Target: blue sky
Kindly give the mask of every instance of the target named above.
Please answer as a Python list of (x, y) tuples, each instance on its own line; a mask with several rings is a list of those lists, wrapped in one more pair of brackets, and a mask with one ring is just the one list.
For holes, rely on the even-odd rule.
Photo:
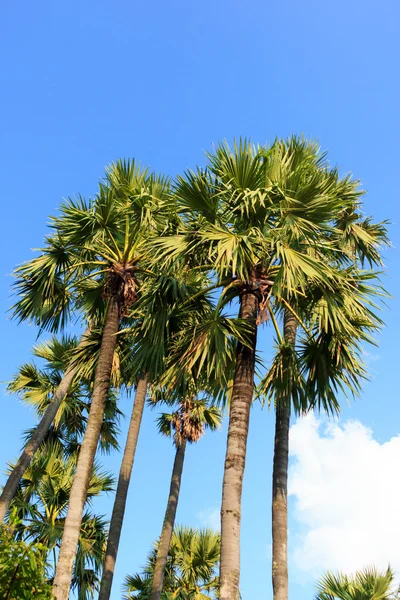
[[(3, 3), (0, 27), (0, 53), (2, 64), (0, 144), (2, 222), (0, 284), (0, 323), (3, 346), (0, 380), (5, 382), (27, 358), (37, 333), (31, 328), (8, 321), (10, 273), (15, 265), (31, 257), (30, 249), (42, 245), (47, 219), (56, 209), (63, 196), (93, 193), (106, 165), (119, 157), (135, 157), (157, 170), (173, 175), (203, 160), (203, 152), (220, 139), (247, 136), (260, 143), (297, 132), (318, 139), (342, 172), (352, 171), (366, 188), (365, 211), (376, 219), (390, 218), (393, 248), (386, 252), (387, 286), (394, 297), (385, 315), (387, 326), (380, 338), (380, 347), (366, 357), (373, 375), (359, 402), (344, 409), (337, 433), (321, 428), (321, 440), (343, 439), (359, 440), (345, 423), (355, 419), (374, 432), (363, 437), (379, 455), (375, 475), (380, 476), (379, 460), (398, 451), (397, 444), (388, 442), (400, 433), (397, 374), (398, 306), (400, 263), (398, 255), (398, 200), (399, 78), (398, 74), (400, 5), (394, 0), (360, 0), (264, 2), (260, 0), (185, 2), (181, 0), (140, 2), (95, 0), (33, 3)], [(146, 413), (140, 440), (118, 562), (113, 598), (117, 600), (124, 575), (138, 570), (161, 526), (173, 456), (171, 444), (155, 434), (154, 413)], [(243, 502), (242, 591), (243, 600), (259, 600), (272, 597), (270, 578), (270, 510), (273, 415), (253, 407)], [(197, 526), (214, 521), (219, 507), (226, 428), (188, 449), (178, 522)], [(327, 497), (313, 513), (320, 515), (318, 524), (304, 508), (308, 491), (296, 485), (290, 500), (291, 596), (301, 600), (312, 597), (314, 571), (299, 556), (314, 562), (318, 546), (309, 554), (303, 538), (322, 526), (322, 534), (336, 526), (337, 554), (342, 556), (347, 544), (346, 533), (341, 536)], [(0, 469), (18, 452), (22, 430), (33, 424), (33, 415), (14, 398), (4, 395), (0, 439)], [(297, 443), (291, 466), (301, 470), (301, 481), (313, 482), (306, 462), (315, 446), (321, 472), (324, 465), (315, 434), (304, 429), (304, 444)], [(350, 509), (355, 470), (349, 479), (337, 479), (341, 494), (350, 498), (342, 511)], [(361, 529), (368, 530), (381, 515), (379, 500), (373, 502)], [(352, 446), (341, 445), (349, 451), (343, 456), (342, 473), (352, 461)], [(375, 479), (358, 482), (368, 498)], [(272, 336), (263, 330), (260, 348), (268, 348)], [(393, 482), (382, 480), (383, 494), (393, 494)], [(327, 555), (323, 568), (339, 565), (334, 555)], [(114, 455), (106, 464), (117, 471), (120, 457)], [(101, 502), (101, 510), (109, 513), (112, 497)], [(121, 398), (121, 408), (129, 414), (130, 400)], [(385, 552), (381, 555), (370, 554), (372, 560), (387, 560)], [(400, 537), (395, 527), (386, 536)], [(326, 547), (332, 543), (327, 532)]]

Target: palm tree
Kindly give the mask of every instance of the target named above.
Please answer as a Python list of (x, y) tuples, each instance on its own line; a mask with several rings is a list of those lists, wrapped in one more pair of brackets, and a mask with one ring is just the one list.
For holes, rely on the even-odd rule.
[[(70, 251), (59, 234), (46, 239), (46, 247), (42, 249), (39, 256), (19, 266), (15, 271), (16, 280), (14, 287), (19, 298), (12, 308), (13, 317), (20, 322), (28, 321), (39, 327), (40, 333), (47, 329), (54, 332), (64, 329), (72, 314), (78, 308), (71, 284), (74, 274)], [(70, 364), (63, 363), (64, 377), (58, 381), (58, 386), (52, 388), (53, 397), (51, 402), (47, 402), (46, 410), (41, 412), (41, 420), (28, 439), (20, 457), (10, 474), (4, 487), (0, 500), (0, 520), (4, 519), (21, 477), (46, 436), (71, 385), (81, 369), (82, 364), (72, 356)], [(87, 344), (92, 345), (91, 338), (95, 332), (94, 327), (100, 316), (99, 311), (93, 311), (93, 303), (99, 310), (99, 302), (94, 301), (91, 305), (91, 314), (87, 316), (90, 324), (82, 336), (76, 351), (85, 354)], [(93, 296), (96, 290), (89, 286), (86, 296)], [(90, 363), (92, 366), (96, 361), (96, 352), (92, 352)]]
[(158, 418), (158, 428), (161, 433), (168, 436), (173, 435), (176, 450), (171, 479), (170, 489), (165, 516), (157, 549), (150, 600), (160, 600), (163, 587), (164, 577), (175, 521), (179, 497), (186, 447), (186, 443), (195, 443), (201, 438), (207, 428), (214, 430), (220, 426), (222, 416), (220, 411), (215, 405), (208, 406), (205, 400), (190, 398), (180, 402), (176, 411), (170, 414), (164, 413)]
[[(278, 598), (287, 598), (288, 588), (287, 549), (287, 491), (289, 436), (290, 417), (293, 410), (298, 416), (314, 408), (330, 413), (339, 412), (337, 397), (339, 389), (345, 393), (347, 387), (354, 396), (359, 392), (361, 383), (366, 373), (361, 357), (360, 341), (369, 339), (365, 330), (377, 328), (379, 322), (373, 318), (366, 319), (368, 312), (361, 304), (357, 310), (365, 315), (361, 328), (357, 323), (355, 312), (351, 315), (341, 312), (342, 331), (324, 333), (316, 305), (312, 308), (311, 303), (307, 305), (308, 317), (299, 309), (292, 312), (286, 307), (283, 311), (283, 333), (279, 331), (278, 322), (274, 322), (277, 335), (277, 351), (269, 371), (258, 387), (262, 395), (275, 404), (276, 414), (272, 492), (273, 575), (274, 594)], [(353, 294), (353, 307), (361, 299)], [(340, 297), (339, 285), (335, 291), (336, 300)], [(349, 301), (349, 288), (344, 293)], [(314, 326), (314, 331), (309, 330), (307, 325)]]
[[(273, 585), (275, 599), (288, 600), (287, 541), (287, 488), (290, 415), (292, 408), (298, 415), (314, 407), (321, 408), (328, 413), (339, 412), (338, 389), (347, 394), (346, 389), (357, 396), (367, 374), (362, 358), (361, 342), (373, 342), (369, 334), (379, 329), (382, 323), (370, 308), (376, 308), (373, 298), (381, 293), (380, 288), (375, 283), (375, 273), (361, 272), (358, 265), (368, 261), (371, 265), (380, 264), (379, 246), (387, 242), (384, 224), (373, 224), (370, 219), (362, 221), (354, 213), (359, 208), (356, 202), (350, 219), (350, 210), (343, 210), (352, 227), (345, 227), (342, 214), (336, 222), (333, 237), (340, 254), (328, 252), (323, 259), (340, 267), (338, 279), (333, 289), (310, 289), (300, 303), (294, 306), (294, 301), (284, 309), (284, 335), (271, 371), (267, 376), (270, 398), (275, 402), (276, 412), (274, 458), (272, 489)], [(299, 326), (304, 330), (300, 346), (296, 351), (295, 344), (296, 331)], [(347, 196), (353, 191), (353, 198), (358, 198), (355, 183), (347, 182)], [(312, 336), (309, 330), (315, 327)]]
[(256, 354), (257, 329), (271, 296), (287, 296), (303, 292), (311, 282), (326, 281), (329, 277), (325, 265), (311, 255), (300, 252), (301, 248), (322, 236), (337, 206), (336, 196), (330, 193), (334, 180), (334, 174), (318, 179), (310, 177), (302, 192), (293, 199), (287, 191), (297, 182), (299, 162), (318, 163), (320, 157), (303, 141), (292, 139), (286, 144), (277, 142), (271, 149), (256, 148), (246, 142), (241, 142), (231, 150), (226, 142), (209, 155), (207, 168), (188, 173), (177, 181), (176, 197), (184, 216), (185, 227), (178, 236), (161, 240), (158, 245), (168, 261), (183, 253), (191, 256), (193, 261), (210, 270), (216, 283), (231, 298), (236, 295), (239, 301), (239, 319), (248, 325), (247, 343), (237, 342), (236, 367), (232, 391), (221, 513), (221, 600), (236, 600), (239, 591), (241, 498), (251, 404), (253, 397)]
[(57, 413), (60, 406), (66, 395), (78, 368), (77, 366), (67, 371), (64, 378), (60, 383), (53, 396), (52, 403), (49, 404), (47, 409), (29, 440), (26, 444), (18, 460), (4, 485), (0, 499), (0, 522), (3, 521), (18, 487), (20, 480), (31, 461), (35, 453), (41, 444), (47, 432)]
[[(290, 397), (282, 395), (276, 404), (276, 416), (274, 449), (272, 499), (272, 521), (273, 557), (272, 562), (274, 597), (278, 598), (288, 593), (285, 585), (288, 580), (287, 563), (287, 466), (289, 458), (289, 447), (290, 405)], [(284, 334), (283, 338), (284, 342), (289, 348), (288, 356), (290, 357), (295, 345), (297, 322), (293, 314), (287, 308), (284, 312)], [(289, 376), (294, 376), (292, 371)], [(286, 369), (290, 365), (285, 364)]]
[[(242, 485), (246, 454), (250, 407), (253, 396), (257, 327), (269, 312), (273, 302), (278, 303), (278, 310), (297, 303), (299, 298), (307, 297), (310, 287), (323, 286), (324, 293), (334, 288), (340, 278), (338, 272), (339, 257), (335, 261), (326, 259), (327, 253), (340, 255), (343, 249), (338, 247), (334, 226), (339, 216), (353, 209), (359, 198), (357, 183), (348, 178), (340, 179), (336, 169), (330, 169), (317, 145), (293, 137), (286, 142), (276, 141), (271, 148), (256, 148), (244, 141), (231, 150), (225, 142), (208, 155), (208, 168), (188, 173), (176, 183), (176, 196), (184, 217), (184, 226), (178, 235), (160, 240), (157, 246), (167, 262), (184, 253), (204, 268), (208, 267), (217, 287), (224, 287), (223, 293), (231, 298), (236, 294), (239, 300), (239, 317), (247, 322), (249, 330), (247, 343), (237, 345), (236, 368), (232, 392), (221, 513), (221, 600), (234, 600), (238, 597), (240, 566), (240, 517)], [(331, 304), (325, 306), (325, 320), (330, 317)]]
[(374, 566), (355, 573), (353, 576), (348, 576), (342, 573), (333, 573), (329, 572), (323, 576), (317, 585), (317, 593), (314, 600), (397, 600), (400, 596), (400, 590), (393, 590), (394, 578), (394, 574), (390, 567), (384, 572), (379, 572)]
[[(218, 581), (217, 572), (220, 556), (220, 535), (210, 530), (195, 530), (190, 528), (180, 527), (175, 529), (171, 541), (166, 568), (163, 591), (161, 596), (162, 600), (212, 600), (218, 597)], [(148, 557), (144, 573), (126, 577), (124, 588), (124, 599), (129, 600), (149, 600), (154, 572), (156, 556), (156, 547)]]
[[(58, 441), (47, 445), (44, 451), (36, 455), (22, 478), (16, 495), (11, 504), (8, 522), (13, 528), (14, 534), (18, 540), (23, 540), (35, 544), (40, 544), (48, 551), (49, 579), (53, 578), (56, 565), (57, 551), (60, 545), (77, 459), (76, 453), (65, 459), (63, 446)], [(85, 600), (93, 597), (94, 591), (98, 588), (100, 571), (102, 564), (106, 540), (106, 524), (103, 517), (93, 514), (90, 510), (92, 499), (113, 488), (113, 479), (109, 474), (100, 471), (99, 466), (95, 464), (90, 480), (85, 508), (80, 530), (72, 583), (72, 590), (76, 590), (80, 599)]]
[(145, 241), (151, 232), (151, 226), (157, 227), (160, 219), (165, 229), (165, 213), (162, 206), (163, 198), (167, 190), (167, 182), (148, 175), (147, 171), (141, 169), (132, 162), (119, 163), (109, 170), (106, 182), (101, 184), (98, 194), (92, 202), (87, 203), (82, 199), (67, 202), (61, 209), (61, 216), (53, 221), (53, 226), (75, 254), (73, 285), (88, 314), (92, 300), (85, 292), (101, 289), (107, 306), (102, 332), (101, 345), (96, 368), (90, 414), (80, 452), (73, 484), (52, 592), (57, 600), (68, 598), (73, 566), (87, 488), (103, 419), (105, 401), (109, 387), (115, 349), (121, 318), (126, 315), (137, 297), (139, 281), (137, 277), (146, 272), (145, 260), (146, 254)]

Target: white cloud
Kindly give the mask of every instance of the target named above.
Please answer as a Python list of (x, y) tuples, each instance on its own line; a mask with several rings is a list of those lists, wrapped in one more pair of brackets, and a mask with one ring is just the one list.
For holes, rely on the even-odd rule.
[(220, 512), (219, 508), (215, 507), (210, 507), (200, 511), (197, 515), (202, 527), (210, 528), (219, 531), (220, 529)]
[(299, 419), (291, 429), (291, 455), (294, 462), (290, 469), (289, 492), (295, 499), (294, 518), (296, 522), (296, 532), (291, 531), (291, 558), (295, 567), (304, 573), (316, 578), (325, 570), (342, 570), (348, 573), (372, 564), (385, 569), (389, 562), (400, 577), (400, 512), (399, 508), (400, 490), (399, 466), (400, 462), (400, 435), (382, 444), (374, 440), (372, 431), (358, 421), (348, 421), (342, 424), (337, 421), (327, 423), (316, 419), (312, 414), (305, 418)]

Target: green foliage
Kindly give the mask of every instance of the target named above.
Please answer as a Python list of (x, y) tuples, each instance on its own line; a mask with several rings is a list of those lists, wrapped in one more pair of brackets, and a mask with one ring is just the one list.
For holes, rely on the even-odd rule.
[(360, 571), (356, 572), (353, 576), (349, 576), (342, 573), (335, 573), (329, 572), (323, 576), (317, 585), (317, 593), (314, 600), (398, 600), (400, 597), (400, 590), (394, 590), (394, 574), (390, 567), (384, 572), (380, 572), (374, 567), (370, 567)]
[[(171, 542), (166, 568), (163, 591), (161, 596), (162, 600), (212, 600), (218, 597), (219, 580), (217, 575), (220, 555), (220, 535), (210, 530), (197, 530), (178, 526), (174, 531)], [(143, 573), (126, 577), (123, 597), (127, 600), (148, 600), (150, 595), (156, 555), (156, 547), (149, 555), (146, 566)]]
[[(16, 495), (11, 504), (8, 520), (17, 539), (44, 544), (49, 557), (48, 571), (50, 579), (55, 568), (56, 552), (60, 547), (72, 483), (76, 468), (77, 454), (65, 458), (62, 447), (58, 444), (46, 445), (46, 451), (36, 455), (31, 464), (25, 472)], [(72, 588), (77, 590), (80, 599), (85, 600), (93, 597), (94, 592), (98, 589), (100, 571), (105, 551), (107, 526), (103, 517), (93, 514), (90, 509), (91, 501), (102, 493), (113, 490), (114, 480), (108, 473), (100, 471), (99, 466), (95, 465), (89, 484), (85, 510), (81, 526), (73, 575)]]
[(213, 431), (221, 426), (222, 417), (222, 413), (216, 406), (208, 405), (206, 401), (197, 399), (191, 400), (182, 400), (179, 404), (176, 411), (172, 413), (162, 413), (157, 420), (157, 426), (160, 433), (167, 436), (173, 436), (175, 445), (180, 446), (184, 440), (192, 444), (198, 441), (202, 436), (207, 428)]
[[(17, 394), (25, 403), (34, 408), (37, 415), (41, 417), (52, 400), (53, 395), (62, 380), (66, 369), (74, 360), (75, 353), (82, 356), (86, 350), (86, 369), (80, 369), (62, 402), (55, 419), (47, 434), (42, 446), (43, 451), (47, 444), (60, 443), (67, 455), (71, 455), (79, 449), (85, 430), (91, 399), (96, 353), (90, 344), (94, 334), (90, 334), (78, 354), (77, 345), (77, 339), (70, 336), (64, 336), (58, 339), (54, 336), (44, 342), (34, 346), (32, 353), (43, 362), (41, 369), (33, 363), (27, 363), (21, 366), (15, 376), (9, 383), (7, 388), (9, 392)], [(121, 413), (117, 406), (117, 395), (115, 389), (110, 388), (106, 402), (105, 415), (100, 437), (99, 448), (106, 453), (118, 448), (119, 421)], [(25, 432), (26, 441), (31, 437), (35, 429)], [(96, 351), (101, 342), (97, 339)], [(120, 374), (115, 374), (114, 379), (120, 378)]]
[(47, 581), (47, 549), (41, 543), (27, 543), (23, 541), (16, 541), (13, 536), (12, 532), (8, 527), (0, 526), (0, 597), (6, 600), (31, 600), (39, 597), (41, 600), (52, 599), (51, 588)]
[(51, 226), (54, 233), (46, 239), (46, 246), (40, 250), (40, 255), (17, 268), (14, 289), (18, 299), (12, 308), (13, 316), (19, 321), (31, 321), (42, 330), (58, 331), (66, 326), (72, 316), (81, 316), (96, 323), (101, 320), (107, 303), (103, 293), (111, 271), (121, 273), (126, 293), (128, 272), (133, 288), (140, 284), (139, 280), (148, 270), (149, 261), (147, 239), (153, 232), (166, 233), (175, 228), (178, 219), (174, 205), (170, 197), (168, 179), (151, 174), (133, 161), (119, 161), (107, 168), (106, 177), (99, 184), (97, 194), (88, 201), (81, 197), (66, 200), (61, 206), (60, 215), (51, 219)]
[[(247, 285), (259, 295), (260, 309), (258, 324), (270, 318), (277, 332), (276, 351), (271, 367), (261, 382), (258, 393), (269, 402), (290, 401), (297, 413), (316, 406), (330, 412), (338, 410), (337, 394), (339, 390), (357, 394), (366, 371), (362, 358), (362, 342), (372, 342), (372, 334), (383, 325), (376, 313), (384, 294), (375, 271), (362, 269), (365, 262), (372, 268), (382, 264), (380, 250), (387, 242), (386, 223), (375, 223), (361, 214), (362, 191), (358, 181), (348, 176), (340, 177), (337, 169), (331, 167), (317, 145), (302, 138), (292, 137), (286, 140), (277, 140), (269, 147), (257, 147), (242, 139), (231, 148), (225, 141), (207, 155), (207, 168), (189, 172), (177, 179), (175, 190), (176, 201), (183, 217), (176, 235), (157, 239), (155, 245), (163, 268), (182, 260), (208, 274), (215, 285), (223, 290), (221, 298), (232, 299)], [(194, 325), (180, 360), (181, 370), (197, 367), (196, 374), (203, 370), (203, 357), (207, 355), (210, 372), (218, 370), (221, 358), (229, 355), (228, 339), (245, 338), (245, 332), (238, 321), (230, 323), (230, 332), (224, 326), (218, 312), (218, 328), (210, 319)], [(279, 318), (285, 308), (292, 310), (298, 321), (298, 339), (295, 349), (288, 348), (279, 329)]]
[[(58, 550), (60, 546), (80, 444), (85, 431), (92, 387), (93, 370), (88, 379), (84, 379), (81, 373), (76, 376), (45, 439), (24, 474), (10, 508), (8, 519), (18, 540), (35, 544), (40, 541), (45, 546), (48, 557), (48, 578), (52, 577)], [(80, 600), (93, 598), (99, 584), (99, 578), (105, 550), (107, 525), (103, 517), (95, 514), (90, 509), (92, 499), (113, 489), (114, 481), (110, 475), (102, 471), (96, 462), (90, 481), (79, 538), (72, 583), (72, 590), (76, 591)], [(64, 370), (70, 363), (71, 354), (76, 348), (77, 341), (74, 337), (52, 338), (33, 347), (33, 353), (42, 363), (41, 369), (31, 363), (23, 365), (8, 386), (8, 390), (19, 395), (22, 400), (34, 408), (39, 417), (43, 414), (63, 376)], [(116, 405), (117, 399), (115, 391), (111, 389), (107, 398), (105, 415), (101, 433), (99, 448), (104, 451), (117, 447), (118, 420), (120, 413)], [(30, 437), (34, 430), (26, 432), (26, 438)]]
[[(111, 164), (90, 201), (79, 196), (63, 202), (59, 216), (51, 220), (52, 233), (37, 256), (16, 269), (14, 289), (18, 298), (12, 310), (17, 321), (31, 321), (41, 330), (59, 331), (76, 318), (90, 324), (90, 333), (78, 349), (75, 338), (52, 339), (35, 347), (34, 354), (46, 364), (40, 368), (31, 363), (23, 365), (9, 387), (42, 416), (68, 365), (79, 365), (79, 372), (36, 459), (25, 474), (9, 515), (18, 536), (25, 541), (45, 540), (47, 549), (58, 549), (77, 455), (85, 429), (108, 297), (118, 291), (122, 328), (118, 335), (112, 375), (112, 386), (129, 388), (145, 373), (152, 384), (152, 400), (179, 404), (172, 414), (163, 413), (158, 422), (159, 430), (180, 440), (197, 441), (205, 427), (216, 428), (222, 415), (212, 402), (228, 400), (234, 375), (237, 342), (248, 345), (249, 323), (233, 318), (227, 309), (245, 290), (256, 294), (259, 302), (257, 325), (269, 320), (276, 330), (275, 353), (272, 363), (258, 386), (257, 395), (270, 404), (288, 403), (299, 414), (314, 408), (337, 413), (339, 392), (357, 395), (367, 374), (362, 358), (364, 343), (370, 343), (383, 322), (377, 315), (384, 293), (376, 269), (382, 266), (381, 247), (388, 243), (386, 225), (363, 216), (359, 182), (331, 167), (319, 146), (302, 138), (292, 137), (262, 148), (242, 139), (231, 147), (225, 141), (208, 154), (206, 167), (187, 172), (173, 183), (130, 160)], [(163, 600), (197, 600), (216, 597), (218, 582), (215, 573), (219, 558), (219, 537), (209, 532), (179, 529), (175, 532), (167, 567)], [(87, 511), (83, 520), (73, 583), (81, 598), (94, 596), (105, 540), (105, 521)], [(352, 577), (327, 575), (321, 583), (319, 600), (354, 600), (395, 598), (387, 593), (393, 578), (390, 570), (383, 576), (371, 569)], [(117, 447), (119, 409), (115, 391), (110, 389), (100, 443), (104, 451)], [(155, 556), (153, 551), (143, 574), (126, 579), (126, 598), (148, 599)], [(280, 329), (282, 312), (290, 310), (297, 320), (297, 343), (289, 344)], [(111, 487), (110, 477), (95, 469), (89, 490), (89, 498)]]

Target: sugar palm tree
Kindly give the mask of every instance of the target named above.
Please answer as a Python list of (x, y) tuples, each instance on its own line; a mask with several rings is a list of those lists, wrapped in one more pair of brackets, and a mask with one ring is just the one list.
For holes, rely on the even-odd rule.
[(178, 235), (160, 240), (157, 246), (167, 262), (184, 253), (192, 263), (208, 269), (215, 282), (215, 287), (222, 286), (224, 294), (239, 300), (239, 318), (248, 324), (247, 344), (237, 343), (236, 368), (232, 391), (221, 513), (221, 600), (236, 600), (239, 591), (241, 498), (251, 402), (253, 398), (257, 334), (257, 325), (261, 323), (271, 298), (284, 302), (305, 294), (310, 285), (324, 284), (327, 288), (334, 280), (333, 267), (320, 259), (318, 249), (333, 246), (330, 226), (343, 207), (349, 207), (353, 199), (338, 191), (347, 183), (339, 179), (336, 169), (329, 169), (316, 145), (292, 137), (288, 142), (275, 142), (271, 148), (256, 148), (244, 141), (231, 149), (226, 142), (208, 156), (207, 168), (188, 173), (177, 181), (176, 190), (177, 201), (183, 214), (184, 225)]
[(66, 600), (68, 596), (86, 493), (102, 423), (106, 398), (109, 387), (117, 336), (121, 320), (128, 312), (138, 295), (139, 279), (148, 271), (146, 259), (146, 240), (154, 226), (165, 228), (165, 218), (171, 209), (163, 202), (168, 190), (168, 182), (150, 175), (132, 162), (119, 162), (109, 170), (106, 181), (101, 184), (97, 195), (89, 204), (82, 199), (67, 202), (61, 209), (61, 216), (53, 221), (53, 226), (74, 254), (74, 277), (71, 284), (87, 314), (91, 312), (94, 298), (87, 293), (101, 289), (106, 308), (100, 348), (96, 369), (89, 417), (79, 456), (70, 499), (53, 587), (56, 600)]
[(160, 538), (157, 549), (150, 600), (160, 600), (163, 587), (164, 577), (175, 521), (179, 497), (186, 447), (187, 443), (195, 443), (201, 438), (207, 428), (214, 430), (220, 426), (222, 417), (220, 410), (215, 406), (207, 404), (205, 400), (197, 399), (189, 397), (180, 401), (176, 411), (172, 413), (164, 413), (159, 417), (157, 422), (160, 433), (173, 437), (176, 450), (166, 511)]
[[(77, 294), (75, 249), (71, 239), (74, 224), (70, 222), (69, 233), (69, 243), (63, 239), (56, 224), (56, 234), (46, 237), (46, 246), (42, 248), (39, 256), (18, 267), (15, 271), (16, 281), (14, 287), (19, 298), (12, 308), (13, 315), (19, 322), (28, 321), (39, 327), (40, 331), (47, 330), (56, 332), (64, 328), (72, 316), (79, 316), (84, 308), (89, 310), (83, 320), (98, 326), (104, 315), (104, 311), (107, 307), (102, 298), (103, 283), (80, 278), (80, 287), (85, 280), (84, 296)], [(134, 187), (136, 202), (133, 208), (136, 222), (151, 228), (155, 223), (162, 224), (167, 211), (170, 225), (173, 221), (173, 211), (161, 210), (155, 219), (152, 209), (156, 198), (160, 196), (167, 187), (167, 181), (156, 177), (147, 177), (146, 188), (140, 186), (146, 178), (147, 172), (136, 167), (134, 162), (119, 162), (107, 172), (109, 182), (128, 203)], [(78, 369), (78, 365), (75, 361), (66, 372), (59, 386), (54, 392), (53, 402), (49, 403), (35, 432), (29, 440), (7, 481), (0, 499), (0, 517), (4, 518), (21, 476), (43, 440)], [(81, 243), (84, 238), (100, 237), (107, 231), (112, 232), (118, 211), (115, 210), (116, 203), (111, 207), (105, 202), (99, 202), (100, 209), (91, 221), (83, 218), (80, 222), (82, 229)], [(84, 202), (78, 199), (77, 206), (84, 206)], [(82, 339), (83, 344), (89, 330), (87, 330)], [(152, 196), (151, 200), (145, 190)], [(73, 209), (68, 216), (73, 215)]]
[(317, 585), (317, 593), (314, 600), (394, 600), (398, 599), (400, 590), (394, 590), (394, 574), (390, 567), (385, 571), (379, 572), (374, 566), (355, 573), (353, 576), (348, 576), (342, 573), (335, 573), (329, 572), (323, 576)]
[[(264, 383), (264, 391), (268, 386), (276, 408), (275, 438), (272, 495), (273, 579), (274, 597), (279, 600), (288, 600), (287, 542), (287, 488), (290, 415), (293, 409), (295, 413), (300, 414), (314, 407), (321, 408), (328, 413), (339, 412), (338, 391), (357, 396), (367, 373), (363, 362), (361, 342), (373, 342), (370, 334), (378, 330), (382, 323), (374, 313), (374, 298), (383, 292), (376, 281), (376, 274), (359, 270), (359, 265), (367, 261), (373, 266), (380, 263), (379, 247), (387, 242), (385, 224), (373, 224), (370, 219), (362, 221), (359, 216), (350, 219), (350, 211), (343, 209), (352, 227), (345, 228), (342, 216), (335, 222), (332, 237), (335, 241), (334, 249), (324, 248), (325, 256), (321, 259), (339, 268), (334, 287), (309, 288), (300, 302), (291, 301), (284, 310), (284, 336), (279, 336), (278, 352)], [(348, 182), (346, 194), (350, 195), (353, 187), (354, 212), (359, 209), (358, 194), (354, 183)], [(295, 345), (296, 329), (302, 327), (302, 339), (296, 350)]]
[[(161, 596), (162, 600), (212, 600), (218, 597), (218, 586), (219, 582), (217, 572), (220, 555), (220, 535), (210, 530), (196, 530), (189, 528), (177, 527), (172, 536), (165, 573), (163, 590)], [(155, 565), (157, 544), (149, 556), (143, 573), (126, 577), (124, 585), (124, 599), (129, 600), (149, 600)]]
[[(287, 555), (287, 487), (289, 436), (290, 417), (292, 412), (300, 415), (314, 408), (330, 413), (339, 412), (338, 390), (355, 395), (359, 393), (362, 381), (367, 375), (362, 359), (361, 341), (369, 341), (369, 332), (376, 330), (380, 321), (369, 314), (367, 305), (356, 307), (362, 296), (361, 284), (357, 294), (351, 294), (350, 299), (348, 287), (344, 292), (346, 298), (353, 302), (348, 304), (356, 309), (351, 314), (345, 310), (338, 310), (341, 320), (341, 328), (333, 332), (330, 327), (324, 332), (321, 316), (318, 309), (318, 303), (312, 308), (312, 300), (307, 306), (307, 314), (299, 310), (291, 312), (287, 307), (283, 311), (283, 331), (280, 332), (278, 324), (274, 318), (277, 337), (277, 350), (270, 369), (258, 388), (275, 405), (276, 417), (272, 492), (273, 574), (274, 595), (278, 598), (287, 598), (288, 586)], [(339, 285), (335, 288), (335, 299), (340, 301), (341, 291)]]

